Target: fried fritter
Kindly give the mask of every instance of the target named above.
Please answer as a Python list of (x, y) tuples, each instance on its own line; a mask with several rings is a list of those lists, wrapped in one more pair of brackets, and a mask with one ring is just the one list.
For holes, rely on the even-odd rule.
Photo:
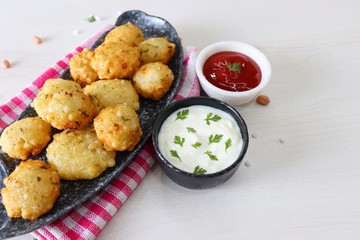
[(92, 121), (95, 114), (95, 108), (90, 98), (84, 94), (80, 85), (77, 82), (60, 79), (51, 79), (47, 80), (32, 104), (38, 115), (54, 127), (61, 130), (64, 129), (75, 129), (84, 127)]
[(70, 72), (73, 79), (83, 87), (99, 79), (98, 75), (94, 69), (90, 66), (90, 61), (92, 57), (94, 54), (94, 52), (86, 48), (84, 48), (81, 53), (78, 54), (73, 56), (70, 60), (69, 65)]
[(70, 132), (64, 131), (54, 135), (54, 138), (47, 148), (46, 156), (51, 167), (57, 170), (61, 179), (71, 180), (86, 179), (92, 179), (100, 175), (106, 168), (115, 166), (115, 159), (116, 153), (113, 151), (106, 151), (101, 143), (97, 138), (94, 128), (92, 126), (82, 129), (74, 130)]
[(2, 202), (4, 205), (8, 216), (12, 218), (22, 218), (30, 220), (33, 220), (37, 218), (50, 210), (53, 206), (60, 193), (60, 179), (58, 173), (40, 160), (29, 160), (21, 163), (9, 176), (4, 179), (5, 188), (1, 189), (2, 198)]
[(155, 37), (157, 38), (149, 38), (140, 43), (138, 47), (139, 47), (141, 57), (140, 58), (142, 64), (145, 64), (151, 62), (157, 62), (168, 63), (174, 55), (175, 53), (176, 45), (173, 43), (169, 42), (167, 38), (159, 37)]
[(132, 84), (130, 80), (116, 79), (112, 80), (100, 80), (95, 82), (90, 85), (87, 85), (84, 89), (84, 93), (92, 99), (93, 103), (96, 108), (96, 115), (103, 109), (109, 106), (113, 106), (121, 103), (125, 103), (131, 107), (136, 111), (139, 110), (139, 97)]
[(62, 90), (82, 91), (82, 90), (81, 86), (77, 83), (73, 81), (66, 80), (59, 78), (55, 78), (53, 79), (49, 79), (45, 82), (40, 91), (39, 94), (47, 94), (52, 93), (59, 92)]
[(11, 158), (18, 158), (22, 160), (26, 160), (29, 156), (33, 156), (39, 154), (46, 145), (47, 145), (51, 138), (51, 125), (43, 120), (39, 117), (29, 117), (31, 118), (26, 118), (16, 121), (7, 127), (3, 132), (0, 138), (0, 144), (2, 148), (3, 152), (7, 153)]
[(166, 65), (162, 63), (157, 62), (153, 63), (149, 63), (142, 65), (134, 75), (133, 80), (133, 85), (135, 89), (139, 95), (145, 98), (149, 98), (154, 100), (158, 100), (162, 98), (167, 92), (170, 88), (173, 81), (174, 77), (172, 70)]
[(135, 72), (140, 66), (140, 55), (139, 51), (137, 47), (131, 47), (121, 42), (108, 42), (102, 44), (95, 49), (95, 54), (92, 58), (90, 63), (92, 68), (96, 71), (100, 79), (120, 79), (132, 77)]
[(118, 26), (114, 28), (109, 32), (105, 38), (104, 42), (123, 42), (128, 45), (133, 47), (137, 47), (141, 41), (142, 42), (144, 39), (144, 35), (141, 29), (135, 25), (129, 22), (129, 23)]
[(99, 114), (94, 120), (94, 126), (98, 138), (104, 145), (105, 149), (110, 150), (120, 151), (131, 150), (138, 144), (142, 135), (142, 131), (139, 120), (138, 116), (133, 108), (125, 104), (119, 104), (117, 105), (108, 107), (102, 110)]

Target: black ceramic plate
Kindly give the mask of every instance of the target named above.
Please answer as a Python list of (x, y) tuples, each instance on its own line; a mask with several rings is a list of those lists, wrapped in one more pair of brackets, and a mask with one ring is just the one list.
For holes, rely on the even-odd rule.
[[(145, 38), (154, 37), (166, 37), (172, 42), (176, 44), (176, 53), (169, 65), (175, 76), (173, 84), (165, 98), (159, 101), (140, 99), (140, 104), (139, 117), (141, 126), (143, 130), (143, 135), (138, 145), (133, 151), (118, 153), (116, 159), (116, 166), (112, 168), (108, 168), (104, 173), (95, 179), (91, 180), (65, 181), (61, 181), (61, 194), (52, 210), (38, 219), (31, 221), (20, 219), (12, 219), (7, 217), (4, 207), (0, 202), (0, 239), (12, 237), (30, 232), (48, 224), (92, 196), (104, 187), (115, 177), (119, 175), (123, 170), (132, 160), (145, 144), (151, 133), (157, 114), (169, 104), (172, 100), (180, 83), (183, 64), (183, 56), (182, 47), (177, 32), (169, 22), (159, 17), (149, 15), (141, 11), (134, 10), (123, 13), (117, 20), (115, 24), (117, 26), (130, 22), (138, 26), (143, 30)], [(13, 171), (20, 161), (15, 159), (11, 159), (0, 150), (0, 188), (3, 188), (3, 179)], [(35, 111), (29, 106), (19, 118), (22, 118), (36, 115)], [(70, 79), (69, 69), (61, 74), (61, 78)], [(101, 44), (107, 32), (92, 46), (95, 48)], [(46, 162), (45, 152), (33, 158), (40, 158)]]

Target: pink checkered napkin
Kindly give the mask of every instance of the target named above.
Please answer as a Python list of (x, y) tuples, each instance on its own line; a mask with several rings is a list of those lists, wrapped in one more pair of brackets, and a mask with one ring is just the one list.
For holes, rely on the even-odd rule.
[[(134, 190), (141, 182), (144, 177), (148, 173), (155, 161), (155, 153), (150, 139), (148, 142), (124, 171), (116, 178), (111, 181), (109, 185), (94, 196), (50, 224), (37, 230), (32, 233), (37, 239), (95, 239), (106, 224), (121, 207)], [(51, 67), (40, 76), (29, 86), (7, 103), (7, 104), (0, 106), (0, 131), (17, 119), (22, 112), (35, 97), (39, 90), (47, 79), (59, 77), (61, 72), (68, 67), (69, 60), (75, 54), (81, 52), (83, 48), (87, 48), (91, 47), (101, 34), (110, 29), (113, 25), (108, 25), (99, 32), (86, 41)], [(200, 93), (200, 87), (195, 72), (195, 57), (196, 49), (193, 47), (184, 47), (184, 67), (179, 89), (175, 97), (178, 100), (193, 96), (198, 96)]]

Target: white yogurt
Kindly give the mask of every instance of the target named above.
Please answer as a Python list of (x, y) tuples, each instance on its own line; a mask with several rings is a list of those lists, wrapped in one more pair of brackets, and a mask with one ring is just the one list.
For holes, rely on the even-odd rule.
[(243, 145), (243, 141), (239, 127), (234, 119), (230, 114), (212, 107), (201, 105), (197, 105), (179, 109), (171, 114), (163, 123), (159, 132), (158, 141), (159, 148), (163, 156), (176, 167), (185, 171), (197, 174), (209, 174), (221, 171), (235, 162), (239, 155)]

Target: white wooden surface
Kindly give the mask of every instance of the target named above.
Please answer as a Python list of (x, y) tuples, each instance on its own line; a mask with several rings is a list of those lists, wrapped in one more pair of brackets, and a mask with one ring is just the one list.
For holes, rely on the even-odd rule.
[[(253, 103), (237, 108), (248, 124), (250, 134), (254, 134), (257, 138), (251, 138), (248, 152), (244, 160), (249, 166), (242, 165), (231, 180), (216, 189), (197, 191), (185, 189), (171, 182), (156, 165), (121, 209), (101, 233), (98, 239), (244, 239), (248, 240), (269, 239), (273, 240), (304, 239), (319, 240), (344, 239), (349, 240), (360, 239), (360, 27), (360, 0), (327, 1), (245, 0), (158, 1), (80, 0), (76, 1), (13, 0), (2, 2), (0, 8), (0, 59), (8, 58), (14, 67), (6, 70), (0, 69), (0, 104), (5, 103), (57, 60), (108, 23), (114, 23), (119, 11), (139, 9), (164, 18), (171, 22), (181, 36), (185, 45), (194, 45), (200, 49), (213, 42), (223, 40), (236, 40), (246, 42), (259, 48), (267, 55), (272, 65), (273, 73), (271, 81), (263, 93), (269, 95), (272, 101), (266, 108)], [(33, 45), (32, 35), (38, 35), (44, 39), (43, 45)], [(90, 23), (85, 21), (93, 13), (102, 18), (100, 22)], [(32, 235), (27, 234), (13, 239), (32, 239)], [(79, 35), (73, 35), (74, 30), (80, 31)], [(285, 143), (278, 142), (281, 137)]]

